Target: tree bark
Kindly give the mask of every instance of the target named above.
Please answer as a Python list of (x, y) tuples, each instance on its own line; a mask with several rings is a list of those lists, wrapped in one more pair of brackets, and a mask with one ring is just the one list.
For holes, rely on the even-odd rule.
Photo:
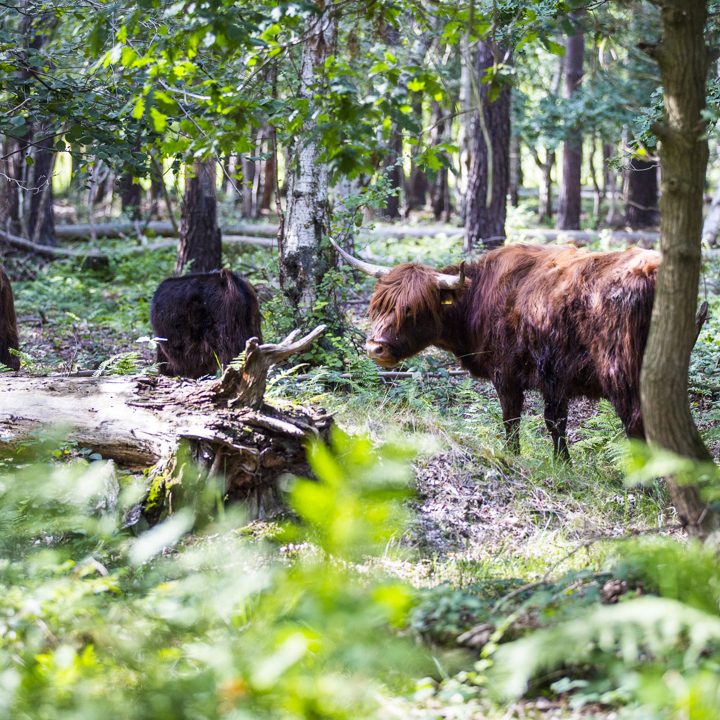
[(394, 195), (388, 197), (386, 201), (385, 207), (382, 211), (382, 216), (394, 219), (400, 217), (401, 197), (401, 192), (403, 184), (403, 169), (400, 162), (402, 157), (402, 134), (397, 128), (393, 128), (384, 160), (384, 168), (389, 180), (389, 187), (396, 191)]
[[(580, 129), (576, 127), (570, 133), (563, 145), (563, 173), (558, 204), (557, 229), (574, 230), (580, 229), (581, 197), (582, 135)], [(568, 99), (579, 90), (582, 80), (583, 72), (584, 34), (578, 30), (575, 34), (566, 38), (565, 81), (563, 92), (563, 97)], [(578, 13), (571, 13), (571, 17), (578, 17)]]
[[(303, 323), (313, 314), (318, 298), (327, 301), (327, 297), (319, 297), (321, 283), (327, 271), (335, 266), (331, 248), (323, 249), (322, 241), (329, 228), (328, 183), (327, 167), (320, 161), (320, 147), (312, 132), (317, 128), (316, 120), (308, 117), (303, 126), (303, 137), (295, 142), (292, 152), (295, 170), (289, 173), (284, 235), (279, 243), (280, 257), (280, 281), (283, 292), (288, 299), (299, 324)], [(337, 21), (332, 8), (319, 15), (308, 15), (305, 24), (305, 40), (303, 44), (298, 94), (312, 103), (313, 89), (318, 73), (323, 71), (327, 58), (334, 55), (337, 37)]]
[(242, 216), (246, 218), (253, 218), (253, 190), (255, 178), (256, 167), (256, 163), (243, 156), (241, 159), (242, 177)]
[(19, 141), (8, 137), (2, 144), (2, 155), (5, 159), (0, 162), (0, 229), (13, 235), (20, 236), (24, 233), (20, 221), (19, 192), (17, 175), (20, 153)]
[(251, 515), (258, 517), (279, 508), (278, 478), (288, 472), (306, 475), (309, 471), (305, 458), (307, 441), (321, 436), (325, 440), (332, 422), (329, 415), (291, 403), (274, 408), (262, 402), (268, 369), (273, 364), (304, 348), (324, 330), (321, 325), (303, 339), (295, 341), (297, 330), (280, 344), (259, 346), (255, 340), (248, 341), (246, 361), (242, 369), (228, 367), (221, 379), (182, 383), (161, 376), (76, 378), (58, 377), (43, 378), (6, 376), (0, 386), (0, 447), (15, 445), (42, 428), (66, 428), (80, 445), (133, 470), (143, 470), (155, 465), (150, 478), (165, 474), (182, 441), (189, 443), (191, 456), (196, 462), (225, 476), (228, 499), (248, 502)]
[[(30, 193), (30, 202), (28, 226), (31, 241), (36, 244), (51, 246), (56, 245), (55, 221), (53, 205), (53, 190), (52, 183), (54, 166), (57, 155), (54, 151), (54, 141), (52, 137), (47, 137), (39, 140), (37, 149), (34, 154), (34, 163), (32, 167), (33, 178)], [(40, 131), (41, 135), (46, 133)]]
[(459, 93), (460, 125), (457, 141), (459, 152), (459, 174), (456, 180), (456, 205), (459, 209), (464, 226), (465, 221), (471, 163), (474, 156), (474, 147), (473, 142), (475, 134), (474, 125), (475, 118), (471, 79), (470, 74), (472, 64), (469, 48), (469, 38), (467, 34), (462, 39), (460, 58), (461, 66), (461, 73)]
[[(694, 423), (688, 403), (687, 383), (690, 355), (694, 342), (694, 319), (697, 308), (698, 283), (700, 275), (703, 190), (708, 156), (708, 146), (702, 112), (705, 107), (705, 86), (711, 55), (703, 40), (707, 14), (705, 0), (664, 0), (661, 6), (662, 40), (651, 52), (659, 63), (664, 89), (664, 120), (653, 128), (660, 141), (663, 192), (660, 203), (662, 260), (659, 269), (650, 331), (641, 374), (641, 399), (647, 438), (653, 444), (688, 458), (709, 462), (713, 459), (704, 444)], [(667, 484), (679, 517), (689, 533), (704, 539), (720, 529), (720, 514), (702, 500), (698, 486), (679, 484), (670, 477)]]
[[(711, 247), (716, 246), (718, 234), (720, 233), (720, 183), (719, 181), (712, 199), (711, 204), (703, 225), (702, 237), (703, 243)], [(720, 154), (720, 143), (717, 150)]]
[(655, 225), (659, 222), (658, 202), (657, 169), (656, 163), (646, 161), (631, 157), (628, 168), (629, 172), (629, 185), (626, 209), (626, 219), (629, 226), (635, 228), (647, 227)]
[(180, 238), (176, 260), (175, 275), (180, 275), (188, 264), (192, 262), (191, 272), (207, 272), (222, 268), (222, 237), (217, 222), (216, 171), (216, 161), (212, 158), (206, 161), (196, 160), (193, 167), (193, 176), (186, 175), (186, 187), (181, 209)]
[(519, 135), (513, 134), (510, 141), (509, 172), (509, 194), (512, 207), (518, 207), (519, 203), (519, 188), (522, 187), (523, 181), (521, 158), (521, 148)]
[(121, 201), (122, 212), (132, 220), (140, 220), (140, 212), (142, 188), (134, 179), (131, 173), (127, 173), (121, 176), (119, 184), (119, 193)]
[(493, 66), (495, 58), (492, 47), (487, 43), (479, 43), (474, 76), (471, 80), (476, 108), (474, 125), (475, 133), (473, 140), (474, 154), (471, 161), (467, 194), (465, 224), (466, 233), (464, 251), (471, 252), (476, 245), (488, 249), (501, 246), (504, 242), (509, 178), (509, 161), (511, 128), (510, 109), (510, 87), (504, 84), (494, 102), (487, 102), (489, 87), (481, 81), (486, 71)]
[[(410, 173), (405, 194), (405, 217), (409, 216), (410, 211), (417, 209), (423, 209), (426, 204), (429, 184), (427, 176), (424, 170), (416, 164), (416, 157), (419, 151), (420, 144), (411, 146)], [(423, 91), (413, 92), (412, 100), (413, 114), (418, 125), (422, 127), (423, 107)], [(431, 118), (431, 124), (434, 122)]]
[[(442, 165), (436, 172), (434, 180), (429, 186), (430, 194), (430, 200), (435, 220), (438, 221), (442, 219), (447, 222), (451, 213), (448, 177), (448, 168)], [(440, 103), (433, 99), (432, 104), (430, 140), (432, 147), (448, 141), (448, 121), (443, 119), (444, 110)]]

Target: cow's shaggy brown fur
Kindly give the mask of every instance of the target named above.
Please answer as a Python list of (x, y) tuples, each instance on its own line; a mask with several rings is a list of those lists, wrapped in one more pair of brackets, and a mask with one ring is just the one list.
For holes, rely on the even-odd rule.
[(217, 272), (191, 274), (164, 280), (159, 286), (153, 297), (151, 309), (151, 322), (156, 336), (166, 339), (158, 343), (157, 358), (162, 373), (172, 376), (183, 376), (195, 378), (216, 373), (219, 363), (223, 368), (244, 350), (248, 338), (256, 337), (262, 342), (260, 309), (254, 289), (245, 279), (229, 270), (225, 269)]
[(525, 390), (539, 390), (545, 399), (545, 419), (557, 453), (567, 456), (565, 433), (568, 400), (575, 396), (610, 399), (630, 437), (644, 437), (639, 391), (640, 370), (650, 324), (659, 253), (634, 248), (623, 252), (590, 252), (571, 247), (545, 247), (517, 245), (489, 252), (479, 261), (466, 266), (464, 288), (452, 291), (437, 289), (437, 272), (458, 275), (458, 267), (450, 266), (439, 271), (413, 264), (398, 265), (378, 281), (369, 309), (373, 325), (367, 346), (382, 347), (383, 356), (375, 358), (386, 367), (413, 355), (431, 344), (452, 352), (475, 377), (490, 379), (498, 392), (509, 445), (519, 452), (518, 428)]
[(20, 367), (20, 358), (10, 353), (10, 349), (19, 349), (19, 342), (16, 315), (14, 305), (14, 300), (11, 286), (8, 276), (0, 265), (0, 363), (5, 365), (17, 371)]

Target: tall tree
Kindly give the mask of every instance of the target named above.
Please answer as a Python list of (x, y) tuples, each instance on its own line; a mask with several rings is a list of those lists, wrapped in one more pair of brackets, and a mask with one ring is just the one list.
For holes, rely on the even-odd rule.
[(222, 253), (221, 232), (217, 224), (216, 162), (213, 157), (205, 161), (195, 160), (192, 170), (186, 176), (185, 194), (182, 202), (180, 236), (176, 260), (175, 275), (180, 275), (191, 262), (191, 272), (208, 272), (222, 267)]
[[(557, 228), (565, 230), (580, 229), (581, 196), (582, 136), (580, 128), (576, 126), (570, 132), (563, 145), (563, 172), (558, 205)], [(574, 34), (566, 37), (565, 46), (565, 80), (562, 97), (569, 99), (580, 89), (583, 73), (584, 35), (580, 27), (576, 25)], [(578, 13), (571, 13), (571, 17), (575, 20), (579, 17)]]
[[(410, 172), (405, 193), (405, 215), (407, 216), (411, 210), (424, 208), (429, 185), (427, 176), (424, 170), (417, 164), (416, 160), (419, 149), (419, 144), (415, 144), (411, 146)], [(419, 125), (422, 125), (423, 99), (423, 91), (413, 92), (412, 99), (412, 103), (413, 113)]]
[[(471, 77), (471, 85), (476, 107), (474, 126), (475, 132), (472, 145), (474, 152), (471, 162), (468, 184), (465, 219), (465, 251), (469, 252), (477, 246), (489, 249), (503, 245), (505, 238), (505, 226), (509, 173), (511, 124), (510, 115), (510, 85), (503, 83), (500, 87), (482, 82), (488, 70), (497, 68), (500, 51), (494, 43), (480, 42), (476, 56), (475, 72)], [(497, 93), (493, 99), (490, 93)]]
[[(647, 438), (653, 444), (689, 458), (710, 462), (712, 458), (701, 438), (692, 418), (687, 395), (687, 378), (691, 351), (695, 340), (694, 317), (696, 312), (701, 258), (703, 192), (708, 156), (708, 146), (702, 114), (705, 107), (706, 79), (712, 56), (704, 40), (707, 11), (705, 0), (653, 0), (661, 9), (662, 39), (657, 45), (646, 45), (645, 49), (659, 63), (664, 89), (663, 121), (654, 125), (653, 130), (660, 141), (660, 157), (662, 170), (661, 239), (662, 262), (659, 267), (651, 327), (641, 373), (641, 398)], [(720, 529), (720, 514), (701, 498), (698, 486), (679, 484), (669, 477), (667, 485), (680, 519), (690, 534), (704, 538)]]
[(518, 208), (519, 202), (519, 189), (523, 183), (523, 177), (520, 138), (518, 134), (513, 133), (510, 140), (509, 181), (509, 192), (511, 205)]
[(626, 203), (626, 223), (632, 227), (645, 227), (656, 225), (659, 219), (658, 204), (657, 169), (656, 163), (636, 158), (631, 158), (628, 167), (629, 174), (628, 179), (628, 191)]
[[(280, 280), (283, 291), (289, 300), (299, 323), (305, 322), (312, 314), (319, 296), (324, 275), (334, 264), (333, 255), (322, 247), (323, 235), (327, 233), (329, 227), (327, 166), (320, 160), (321, 150), (318, 138), (313, 132), (317, 127), (317, 119), (311, 117), (305, 121), (303, 128), (305, 139), (297, 140), (291, 150), (286, 213), (279, 244), (280, 256)], [(312, 103), (315, 85), (329, 58), (334, 55), (337, 37), (337, 20), (333, 7), (327, 8), (322, 3), (322, 14), (308, 16), (305, 22), (305, 31), (300, 68), (298, 96)]]

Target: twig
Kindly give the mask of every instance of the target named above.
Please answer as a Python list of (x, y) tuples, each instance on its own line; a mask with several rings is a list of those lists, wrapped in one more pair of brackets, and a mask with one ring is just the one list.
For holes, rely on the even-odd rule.
[(179, 232), (178, 227), (174, 217), (171, 200), (167, 188), (162, 170), (155, 155), (151, 151), (150, 156), (151, 160), (159, 178), (163, 194), (166, 204), (168, 215), (174, 231), (177, 235)]
[(582, 549), (587, 548), (597, 542), (606, 541), (611, 541), (618, 542), (633, 539), (645, 535), (657, 534), (671, 530), (679, 530), (683, 527), (678, 524), (672, 524), (654, 528), (650, 528), (643, 530), (637, 530), (621, 536), (611, 536), (603, 534), (584, 538), (580, 544), (574, 548), (547, 570), (541, 580), (525, 584), (506, 595), (497, 602), (493, 607), (490, 614), (494, 614), (508, 601), (527, 590), (547, 584), (550, 576), (557, 568)]

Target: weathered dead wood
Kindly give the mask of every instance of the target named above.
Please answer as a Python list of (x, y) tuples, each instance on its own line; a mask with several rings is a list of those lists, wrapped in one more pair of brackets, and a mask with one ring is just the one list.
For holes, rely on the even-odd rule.
[[(55, 247), (34, 244), (21, 238), (0, 230), (0, 242), (36, 255), (52, 259), (57, 258), (108, 258), (108, 251), (96, 248), (82, 249)], [(175, 238), (170, 238), (158, 242), (141, 245), (135, 245), (111, 250), (113, 255), (136, 254), (176, 246), (179, 241)], [(229, 244), (251, 245), (271, 248), (276, 246), (276, 241), (267, 238), (241, 235), (227, 235), (222, 237), (222, 242)]]
[(221, 380), (189, 380), (151, 376), (129, 377), (35, 377), (4, 375), (0, 381), (0, 449), (22, 442), (39, 431), (62, 428), (83, 447), (93, 450), (129, 469), (142, 470), (155, 465), (151, 478), (169, 478), (176, 469), (173, 460), (182, 441), (188, 442), (191, 457), (210, 473), (225, 475), (228, 499), (248, 501), (252, 515), (261, 516), (280, 506), (278, 479), (286, 473), (309, 474), (305, 453), (308, 439), (326, 438), (333, 419), (322, 411), (276, 400), (276, 407), (262, 403), (269, 367), (308, 345), (325, 329), (320, 326), (298, 341), (297, 330), (280, 343), (259, 345), (255, 338), (248, 341), (244, 366), (227, 368)]

